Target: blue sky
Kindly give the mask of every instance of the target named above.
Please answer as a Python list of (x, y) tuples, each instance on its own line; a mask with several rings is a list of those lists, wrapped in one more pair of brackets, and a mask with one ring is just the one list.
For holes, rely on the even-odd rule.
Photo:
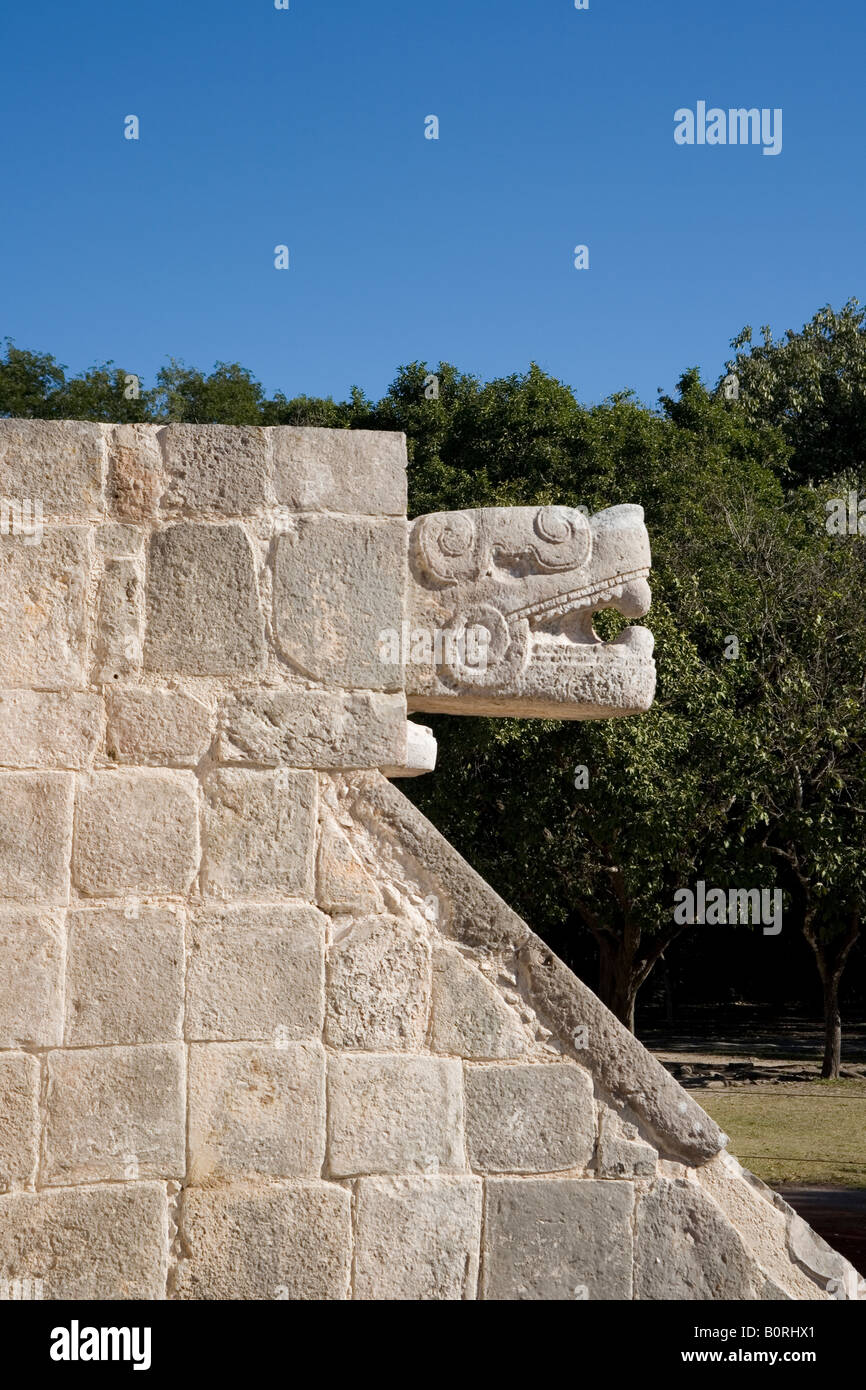
[[(863, 295), (866, 198), (862, 64), (866, 27), (863, 0), (731, 0), (725, 5), (683, 0), (592, 0), (586, 12), (567, 0), (292, 0), (286, 12), (267, 0), (156, 0), (152, 3), (46, 1), (3, 6), (0, 31), (4, 214), (0, 222), (0, 336), (54, 354), (75, 372), (109, 357), (148, 383), (168, 355), (208, 369), (217, 359), (242, 362), (273, 392), (345, 395), (353, 383), (379, 396), (404, 361), (445, 359), (486, 379), (540, 363), (589, 402), (630, 386), (649, 402), (693, 363), (714, 381), (742, 324), (799, 327), (821, 304)], [(721, 107), (783, 108), (783, 152), (770, 158), (757, 147), (680, 147), (673, 142), (674, 110), (702, 101)], [(124, 117), (140, 117), (140, 140), (124, 140)], [(573, 247), (588, 244), (590, 268), (574, 270)], [(290, 247), (290, 270), (273, 268), (277, 244)], [(425, 116), (439, 116), (440, 140), (424, 139)]]

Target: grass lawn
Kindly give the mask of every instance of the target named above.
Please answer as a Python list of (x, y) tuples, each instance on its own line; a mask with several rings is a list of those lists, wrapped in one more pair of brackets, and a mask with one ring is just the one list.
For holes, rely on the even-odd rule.
[(724, 1091), (695, 1089), (690, 1092), (730, 1137), (728, 1148), (743, 1165), (769, 1184), (822, 1184), (866, 1188), (866, 1080), (822, 1081), (818, 1080), (729, 1088)]

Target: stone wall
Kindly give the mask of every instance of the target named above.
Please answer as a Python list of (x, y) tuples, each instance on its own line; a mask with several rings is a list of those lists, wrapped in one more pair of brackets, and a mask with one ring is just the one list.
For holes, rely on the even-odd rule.
[(418, 770), (419, 731), (407, 724), (404, 670), (380, 659), (379, 633), (402, 625), (408, 599), (405, 446), (401, 435), (341, 431), (0, 421), (0, 498), (40, 503), (39, 528), (5, 527), (0, 545), (0, 1281), (40, 1280), (45, 1298), (246, 1299), (808, 1299), (857, 1297), (857, 1274), (779, 1200), (729, 1158), (716, 1125), (448, 845), (386, 777)]

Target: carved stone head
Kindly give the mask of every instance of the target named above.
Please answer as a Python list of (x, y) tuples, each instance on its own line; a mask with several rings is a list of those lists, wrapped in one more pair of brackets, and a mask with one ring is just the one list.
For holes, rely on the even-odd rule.
[(411, 523), (409, 604), (412, 639), (406, 670), (406, 690), (410, 708), (417, 711), (561, 718), (602, 718), (643, 712), (651, 706), (655, 685), (652, 635), (645, 628), (630, 625), (614, 641), (603, 643), (593, 628), (593, 615), (612, 606), (631, 619), (647, 613), (651, 600), (648, 578), (652, 558), (641, 506), (618, 504), (588, 518), (581, 510), (561, 506), (498, 508), (428, 514)]

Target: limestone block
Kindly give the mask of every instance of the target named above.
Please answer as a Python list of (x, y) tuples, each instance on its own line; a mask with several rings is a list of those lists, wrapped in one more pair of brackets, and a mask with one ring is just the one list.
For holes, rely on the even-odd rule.
[(80, 527), (47, 527), (39, 544), (30, 545), (22, 537), (0, 533), (0, 678), (5, 686), (81, 687), (87, 683), (86, 660), (87, 617), (86, 600), (89, 567), (87, 529)]
[(358, 1186), (355, 1259), (354, 1298), (361, 1300), (464, 1300), (476, 1297), (482, 1209), (482, 1184), (474, 1178), (383, 1177), (361, 1179)]
[(181, 1044), (144, 1045), (131, 1047), (110, 1047), (52, 1052), (48, 1056), (47, 1120), (44, 1144), (42, 1182), (54, 1186), (119, 1179), (182, 1178), (185, 1168), (184, 1052)]
[(203, 1187), (228, 1179), (267, 1175), (274, 1177), (317, 1177), (321, 1172), (325, 1151), (325, 1055), (320, 1043), (285, 1043), (276, 1047), (245, 1043), (198, 1043), (190, 1047), (189, 1128), (190, 1181)]
[(641, 1140), (636, 1127), (624, 1122), (610, 1110), (603, 1109), (600, 1119), (597, 1161), (599, 1176), (611, 1177), (654, 1176), (659, 1154), (652, 1146)]
[(365, 692), (343, 693), (289, 689), (244, 693), (228, 700), (220, 713), (221, 762), (241, 759), (267, 765), (327, 770), (372, 768), (387, 764), (405, 753), (406, 737), (405, 696)]
[(95, 528), (93, 534), (96, 550), (107, 558), (116, 559), (124, 558), (135, 559), (143, 559), (146, 534), (145, 528), (120, 522), (109, 522)]
[(401, 632), (406, 578), (406, 523), (323, 516), (297, 517), (292, 529), (277, 537), (274, 549), (274, 629), (280, 652), (298, 671), (327, 685), (370, 690), (401, 689), (403, 671), (398, 660), (382, 660), (381, 632)]
[(725, 1300), (758, 1298), (766, 1277), (746, 1250), (741, 1237), (716, 1204), (697, 1184), (689, 1181), (659, 1179), (650, 1191), (641, 1195), (638, 1202), (635, 1236), (635, 1297), (642, 1300)]
[(21, 1053), (0, 1053), (0, 1191), (15, 1185), (33, 1183), (38, 1159), (40, 1066), (36, 1058)]
[(94, 684), (107, 684), (138, 673), (141, 668), (142, 585), (140, 572), (135, 561), (128, 559), (108, 559), (100, 582), (93, 680)]
[(96, 694), (84, 692), (52, 693), (19, 689), (0, 691), (0, 766), (12, 768), (83, 769), (91, 764), (101, 735), (102, 719), (102, 702)]
[(146, 596), (146, 634), (144, 662), (147, 670), (194, 675), (254, 676), (263, 666), (266, 654), (263, 620), (259, 605), (253, 549), (242, 527), (236, 524), (212, 525), (181, 523), (155, 533), (150, 541)]
[(407, 720), (405, 730), (405, 751), (401, 759), (390, 764), (379, 764), (384, 776), (390, 778), (413, 778), (435, 770), (438, 751), (438, 745), (431, 728)]
[(182, 921), (172, 910), (131, 904), (124, 909), (97, 908), (70, 911), (67, 918), (68, 933), (65, 1000), (65, 1045), (79, 1047), (102, 1045), (169, 1042), (181, 1038), (184, 995), (184, 938)]
[(107, 694), (107, 711), (108, 717), (107, 746), (108, 756), (122, 763), (195, 765), (203, 758), (211, 743), (213, 719), (211, 712), (201, 700), (177, 690), (135, 688), (110, 690)]
[(165, 1187), (155, 1181), (16, 1194), (0, 1197), (0, 1279), (42, 1279), (45, 1300), (156, 1300), (164, 1298), (168, 1263), (168, 1217)]
[(0, 901), (37, 902), (62, 905), (68, 897), (70, 851), (72, 834), (73, 788), (74, 775), (66, 772), (1, 772), (0, 777)]
[(78, 421), (54, 421), (23, 419), (0, 419), (0, 499), (25, 500), (41, 503), (44, 517), (97, 517), (104, 510), (103, 475), (106, 451), (103, 425)]
[(502, 1179), (487, 1182), (483, 1297), (488, 1300), (528, 1300), (551, 1301), (594, 1300), (629, 1300), (632, 1296), (632, 1218), (634, 1197), (631, 1183), (588, 1179)]
[(85, 895), (110, 897), (128, 893), (181, 894), (188, 892), (198, 869), (199, 859), (196, 780), (190, 772), (120, 771), (99, 772), (79, 780), (72, 868), (77, 886)]
[(330, 813), (323, 811), (316, 873), (317, 881), (316, 892), (318, 905), (328, 913), (353, 913), (360, 916), (373, 912), (382, 911), (383, 905), (379, 890), (364, 868), (346, 836)]
[(316, 776), (309, 772), (269, 772), (241, 769), (219, 769), (205, 781), (203, 892), (216, 897), (275, 895), (311, 897), (316, 807)]
[(0, 914), (0, 1048), (13, 1048), (21, 1046), (46, 1047), (61, 1045), (63, 1036), (63, 968), (65, 937), (63, 911), (45, 912), (5, 909)]
[(294, 511), (324, 511), (376, 516), (405, 516), (407, 502), (407, 457), (405, 436), (398, 432), (371, 431), (298, 427), (273, 427), (270, 431), (274, 460), (274, 487), (277, 502)]
[(334, 1177), (381, 1173), (425, 1173), (430, 1175), (465, 1169), (460, 1063), (450, 1060), (432, 1058), (342, 1054), (332, 1057), (329, 1064), (329, 1164)]
[(467, 1146), (471, 1167), (492, 1172), (552, 1172), (587, 1166), (594, 1152), (596, 1127), (592, 1083), (589, 1075), (572, 1063), (504, 1065), (467, 1064), (465, 1068), (465, 1091)]
[(178, 511), (213, 512), (234, 516), (249, 515), (262, 509), (268, 501), (269, 448), (268, 431), (256, 427), (194, 424), (170, 424), (160, 433), (160, 444), (169, 481), (161, 500), (161, 510), (166, 513)]
[(434, 1051), (475, 1059), (514, 1058), (526, 1053), (527, 1041), (518, 1016), (490, 981), (456, 950), (446, 949), (435, 952), (433, 964), (433, 996), (432, 1047)]
[(210, 1189), (186, 1188), (182, 1198), (181, 1231), (185, 1255), (177, 1267), (175, 1295), (183, 1300), (342, 1300), (348, 1296), (351, 1259), (351, 1196), (345, 1188), (317, 1183)]
[(430, 947), (418, 930), (391, 916), (376, 916), (355, 922), (329, 952), (326, 1025), (326, 1040), (334, 1047), (377, 1051), (419, 1049), (425, 1044), (430, 1002)]
[(126, 522), (142, 522), (155, 520), (158, 516), (160, 499), (168, 481), (160, 446), (161, 426), (131, 424), (115, 426), (108, 434), (108, 486), (109, 508), (114, 516)]
[(193, 1040), (264, 1040), (276, 1043), (309, 1039), (321, 1035), (324, 1013), (324, 963), (326, 919), (312, 907), (250, 906), (199, 912), (193, 922), (187, 976), (186, 1034)]

